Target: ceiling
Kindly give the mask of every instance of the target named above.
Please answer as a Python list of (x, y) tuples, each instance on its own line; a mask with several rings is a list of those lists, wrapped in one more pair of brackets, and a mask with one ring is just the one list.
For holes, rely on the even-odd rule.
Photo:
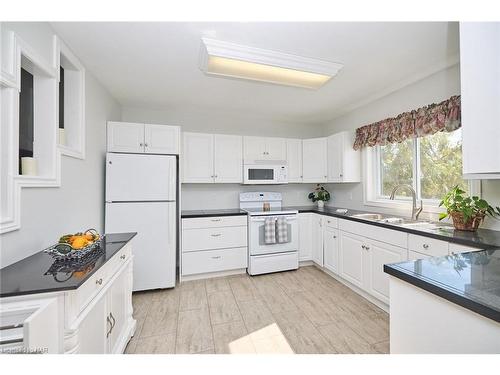
[[(54, 29), (84, 64), (123, 106), (144, 108), (207, 111), (213, 110), (262, 116), (274, 120), (313, 123), (325, 122), (359, 105), (459, 61), (458, 24), (445, 22), (395, 23), (384, 22), (366, 23), (357, 22), (289, 23), (195, 23), (165, 22), (161, 23), (65, 22), (52, 24)], [(313, 90), (234, 79), (207, 76), (198, 69), (200, 37), (204, 35), (231, 42), (342, 63), (344, 67), (337, 76), (318, 90)]]

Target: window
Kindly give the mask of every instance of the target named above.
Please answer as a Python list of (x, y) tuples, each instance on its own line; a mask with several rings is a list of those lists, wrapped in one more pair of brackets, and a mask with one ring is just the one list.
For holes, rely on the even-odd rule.
[(64, 69), (61, 65), (60, 70), (59, 93), (59, 129), (64, 129), (64, 119), (65, 121), (64, 112)]
[[(404, 142), (375, 147), (375, 161), (376, 200), (388, 199), (394, 187), (400, 184), (406, 184), (412, 186), (417, 194), (417, 198), (432, 204), (438, 202), (447, 191), (457, 184), (467, 191), (471, 191), (468, 181), (464, 180), (462, 174), (461, 128), (453, 132), (439, 132), (429, 136), (415, 139), (409, 139)], [(404, 199), (411, 195), (407, 190), (399, 189), (397, 198)]]
[(33, 157), (34, 129), (34, 96), (33, 85), (34, 79), (33, 75), (21, 67), (21, 77), (19, 99), (19, 174), (21, 174), (21, 157)]

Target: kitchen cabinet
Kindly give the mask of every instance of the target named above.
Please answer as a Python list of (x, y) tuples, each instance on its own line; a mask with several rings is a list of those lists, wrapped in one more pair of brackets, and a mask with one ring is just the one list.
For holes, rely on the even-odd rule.
[(360, 288), (364, 288), (365, 272), (363, 264), (363, 260), (365, 248), (365, 238), (361, 236), (345, 232), (340, 232), (340, 276)]
[(329, 226), (325, 226), (324, 234), (323, 238), (324, 256), (324, 267), (336, 274), (340, 273), (339, 272), (339, 234), (338, 229), (335, 229)]
[(219, 135), (200, 133), (191, 133), (183, 132), (182, 179), (182, 183), (242, 183), (243, 179), (242, 148), (242, 137), (231, 135)]
[(310, 261), (312, 258), (312, 214), (308, 213), (298, 213), (299, 225), (299, 261)]
[(327, 136), (327, 176), (328, 182), (343, 183), (361, 182), (361, 172), (360, 151), (356, 151), (352, 147), (354, 140), (354, 133), (346, 131)]
[(432, 257), (446, 256), (449, 252), (449, 243), (445, 241), (435, 239), (423, 236), (413, 235), (415, 234), (409, 234), (408, 239), (408, 249), (412, 251), (416, 252)]
[(460, 22), (460, 62), (461, 96), (462, 146), (463, 169), (464, 177), (470, 179), (500, 179), (500, 152), (498, 152), (498, 142), (500, 138), (500, 127), (497, 122), (500, 117), (500, 57), (500, 23), (488, 22)]
[(288, 183), (300, 183), (303, 181), (302, 170), (303, 172), (302, 155), (302, 139), (286, 139), (286, 145), (287, 149), (286, 149), (288, 172)]
[(323, 268), (323, 246), (324, 220), (322, 215), (313, 214), (312, 217), (311, 223), (312, 228), (311, 232), (312, 236), (311, 242), (312, 246), (312, 261), (319, 266)]
[(110, 121), (107, 125), (107, 152), (137, 153), (166, 154), (179, 154), (180, 132), (180, 127), (176, 126), (123, 122), (114, 122)]
[(282, 161), (287, 160), (287, 149), (286, 140), (282, 138), (268, 137), (264, 137), (244, 136), (243, 138), (244, 160), (280, 160)]
[(78, 336), (78, 352), (86, 354), (102, 354), (108, 352), (108, 343), (106, 335), (112, 325), (109, 321), (109, 315), (106, 314), (106, 298), (99, 298), (94, 304), (93, 306), (84, 317), (79, 327), (80, 333)]
[(327, 180), (327, 138), (316, 138), (312, 139), (307, 139), (303, 140), (303, 182), (317, 183), (326, 182)]

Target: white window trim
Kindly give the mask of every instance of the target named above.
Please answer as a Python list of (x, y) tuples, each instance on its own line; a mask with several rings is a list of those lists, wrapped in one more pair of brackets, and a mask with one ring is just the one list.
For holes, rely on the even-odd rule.
[[(363, 185), (363, 201), (364, 205), (388, 209), (395, 211), (407, 212), (409, 206), (411, 206), (412, 198), (405, 199), (397, 198), (393, 200), (379, 196), (377, 191), (380, 185), (378, 181), (380, 177), (377, 152), (378, 147), (364, 147), (362, 151)], [(439, 207), (439, 200), (433, 200), (423, 199), (423, 213), (437, 214), (445, 212), (444, 208)], [(476, 195), (481, 197), (481, 180), (469, 180), (471, 195)], [(413, 184), (417, 183), (414, 178)], [(413, 186), (414, 190), (417, 187)], [(417, 200), (417, 205), (420, 203)], [(416, 159), (414, 163), (418, 162)]]

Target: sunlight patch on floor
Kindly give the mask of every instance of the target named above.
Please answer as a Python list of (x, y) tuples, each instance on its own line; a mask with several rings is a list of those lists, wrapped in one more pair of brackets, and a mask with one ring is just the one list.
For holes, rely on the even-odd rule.
[(228, 344), (230, 354), (294, 354), (294, 352), (276, 323), (273, 323), (265, 327), (233, 341)]

